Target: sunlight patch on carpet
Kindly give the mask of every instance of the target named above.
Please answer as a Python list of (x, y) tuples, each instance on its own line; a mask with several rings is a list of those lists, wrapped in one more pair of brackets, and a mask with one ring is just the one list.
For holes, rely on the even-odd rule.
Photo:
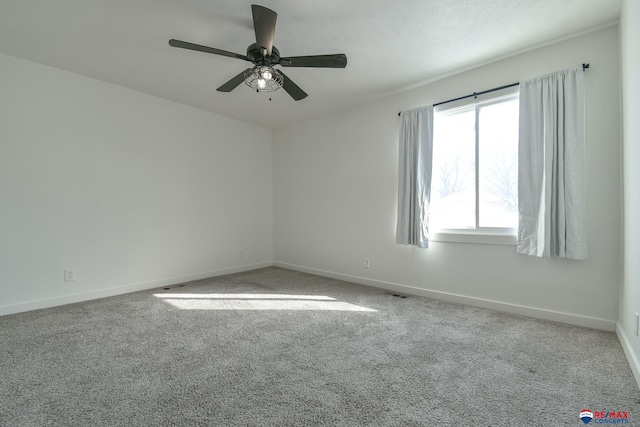
[(159, 298), (177, 308), (188, 310), (309, 310), (332, 311), (375, 312), (377, 310), (337, 300), (328, 296), (308, 295), (273, 294), (206, 294), (154, 294), (155, 297)]

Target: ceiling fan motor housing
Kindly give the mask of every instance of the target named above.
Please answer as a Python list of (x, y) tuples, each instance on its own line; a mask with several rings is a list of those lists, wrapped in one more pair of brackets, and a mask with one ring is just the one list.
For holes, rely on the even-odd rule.
[(278, 49), (274, 46), (272, 47), (272, 51), (271, 55), (262, 56), (262, 49), (258, 47), (257, 43), (253, 43), (247, 48), (246, 55), (249, 60), (253, 63), (257, 65), (275, 65), (280, 63), (280, 57)]

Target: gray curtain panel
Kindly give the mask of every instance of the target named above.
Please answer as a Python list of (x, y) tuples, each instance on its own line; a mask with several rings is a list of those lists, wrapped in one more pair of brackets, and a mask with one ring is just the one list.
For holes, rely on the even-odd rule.
[(397, 218), (396, 243), (416, 246), (422, 248), (428, 247), (428, 239), (429, 235), (428, 218), (431, 188), (433, 141), (433, 106), (427, 106), (401, 113), (401, 123), (399, 139), (398, 213)]
[(519, 221), (517, 253), (532, 256), (586, 259), (588, 254), (585, 227), (585, 119), (583, 69), (580, 67), (547, 75), (520, 84), (519, 174), (518, 178), (519, 204)]

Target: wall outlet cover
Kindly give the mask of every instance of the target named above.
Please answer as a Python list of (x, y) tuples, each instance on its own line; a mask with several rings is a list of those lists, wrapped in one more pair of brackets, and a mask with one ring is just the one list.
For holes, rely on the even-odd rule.
[(76, 270), (69, 269), (65, 269), (64, 272), (64, 281), (66, 282), (70, 282), (75, 281), (76, 276), (75, 271)]

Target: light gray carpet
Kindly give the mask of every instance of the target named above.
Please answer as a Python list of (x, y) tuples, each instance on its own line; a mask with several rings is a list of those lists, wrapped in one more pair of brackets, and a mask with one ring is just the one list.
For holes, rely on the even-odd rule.
[(445, 425), (520, 426), (581, 425), (579, 411), (586, 408), (596, 411), (628, 411), (630, 425), (640, 425), (640, 395), (615, 334), (418, 297), (396, 298), (385, 291), (277, 268), (266, 269), (192, 282), (166, 290), (159, 289), (20, 314), (0, 317), (0, 426), (206, 426), (293, 426), (316, 425), (357, 426), (420, 426)]

